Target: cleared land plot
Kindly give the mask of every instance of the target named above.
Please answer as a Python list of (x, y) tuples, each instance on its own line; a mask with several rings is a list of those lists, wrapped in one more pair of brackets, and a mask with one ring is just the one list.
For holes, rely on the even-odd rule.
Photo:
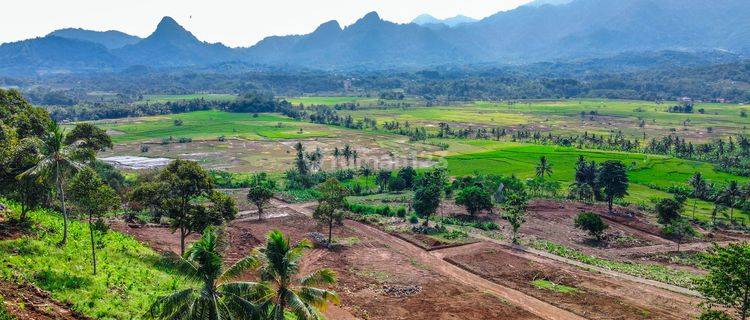
[[(381, 319), (402, 319), (406, 317), (416, 319), (536, 319), (539, 318), (492, 295), (473, 288), (441, 275), (412, 257), (403, 253), (377, 238), (372, 238), (347, 222), (345, 226), (335, 229), (333, 234), (344, 246), (336, 250), (318, 250), (308, 251), (304, 263), (303, 270), (321, 267), (331, 267), (338, 273), (339, 283), (336, 288), (342, 299), (341, 309), (360, 318)], [(286, 217), (260, 221), (236, 220), (228, 226), (226, 234), (230, 243), (226, 258), (234, 261), (260, 243), (266, 233), (274, 228), (280, 230), (296, 241), (305, 238), (309, 232), (324, 231), (313, 220), (300, 214)], [(159, 233), (143, 232), (134, 235), (146, 243), (161, 242), (159, 238), (167, 235)], [(333, 316), (329, 313), (330, 319), (341, 319)], [(337, 307), (329, 312), (338, 312)]]
[(492, 281), (518, 290), (572, 312), (591, 319), (684, 319), (692, 317), (699, 312), (696, 306), (698, 299), (627, 281), (604, 276), (583, 270), (540, 257), (516, 252), (506, 247), (488, 243), (480, 243), (457, 248), (441, 250), (441, 254), (445, 255), (447, 260)]

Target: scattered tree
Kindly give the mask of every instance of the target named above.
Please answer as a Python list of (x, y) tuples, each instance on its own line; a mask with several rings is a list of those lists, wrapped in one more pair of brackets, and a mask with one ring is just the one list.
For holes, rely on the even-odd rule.
[(334, 178), (330, 178), (320, 185), (317, 188), (320, 195), (318, 199), (319, 203), (313, 214), (313, 218), (328, 226), (328, 245), (331, 246), (332, 242), (332, 231), (334, 224), (341, 224), (344, 216), (342, 209), (344, 205), (344, 200), (348, 193), (348, 189), (342, 185), (339, 181)]
[(491, 194), (483, 188), (475, 185), (469, 186), (458, 191), (455, 200), (456, 204), (464, 206), (471, 215), (475, 215), (483, 210), (492, 210), (493, 206)]
[(676, 241), (677, 245), (677, 251), (680, 252), (680, 247), (682, 243), (697, 235), (697, 233), (688, 220), (681, 218), (677, 218), (672, 220), (663, 228), (662, 232), (667, 236), (672, 238)]
[(413, 198), (413, 209), (418, 216), (425, 218), (424, 226), (429, 226), (429, 217), (435, 213), (440, 204), (442, 193), (442, 189), (434, 180), (422, 178), (417, 186)]
[(617, 198), (621, 198), (628, 194), (628, 179), (625, 166), (619, 161), (610, 160), (603, 163), (600, 168), (597, 178), (597, 184), (601, 186), (607, 202), (609, 213), (612, 214), (613, 201)]
[(267, 204), (273, 196), (276, 188), (276, 184), (274, 180), (268, 178), (267, 173), (260, 173), (253, 176), (251, 179), (250, 185), (247, 196), (248, 200), (255, 204), (258, 209), (258, 219), (261, 220), (263, 215), (263, 206)]
[(586, 231), (598, 241), (601, 241), (604, 231), (610, 227), (602, 220), (602, 219), (598, 214), (590, 212), (582, 212), (574, 219), (575, 227)]
[(507, 220), (511, 226), (511, 230), (512, 232), (511, 237), (513, 244), (518, 244), (518, 231), (525, 221), (525, 216), (528, 203), (528, 198), (525, 193), (519, 192), (515, 192), (508, 195), (504, 204), (505, 213), (503, 218)]
[(81, 213), (87, 214), (90, 234), (91, 248), (93, 267), (93, 274), (96, 275), (97, 267), (94, 218), (99, 218), (105, 213), (120, 206), (120, 200), (114, 189), (105, 184), (94, 170), (89, 167), (85, 167), (77, 173), (71, 181), (69, 187), (69, 193), (72, 201)]
[(540, 157), (539, 163), (536, 167), (536, 176), (540, 178), (549, 177), (552, 175), (552, 168), (551, 163), (550, 165), (546, 156), (541, 156), (543, 157)]
[(680, 219), (681, 217), (680, 213), (682, 209), (682, 203), (674, 199), (665, 198), (662, 199), (656, 204), (655, 209), (660, 223), (665, 225), (670, 224), (673, 220)]

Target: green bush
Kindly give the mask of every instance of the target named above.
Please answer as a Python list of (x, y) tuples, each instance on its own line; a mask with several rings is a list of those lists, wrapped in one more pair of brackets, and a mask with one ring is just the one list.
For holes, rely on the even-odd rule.
[(399, 207), (396, 212), (396, 214), (397, 216), (402, 218), (406, 217), (407, 211), (405, 207)]
[(592, 236), (596, 238), (597, 240), (601, 240), (604, 232), (609, 227), (601, 218), (598, 214), (590, 212), (583, 212), (576, 217), (574, 221), (575, 227), (583, 230), (588, 232)]

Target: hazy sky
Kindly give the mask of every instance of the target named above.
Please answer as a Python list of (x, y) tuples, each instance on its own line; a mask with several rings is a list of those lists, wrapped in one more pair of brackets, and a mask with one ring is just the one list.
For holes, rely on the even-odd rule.
[(419, 14), (428, 13), (442, 19), (460, 14), (476, 18), (483, 18), (496, 12), (512, 9), (531, 0), (329, 0), (271, 0), (267, 1), (245, 0), (13, 0), (3, 4), (0, 19), (0, 42), (16, 41), (45, 35), (53, 30), (65, 27), (78, 27), (95, 30), (118, 30), (143, 37), (149, 35), (163, 16), (171, 16), (202, 40), (212, 42), (221, 42), (230, 46), (249, 46), (269, 35), (304, 34), (313, 31), (319, 24), (331, 20), (337, 20), (344, 26), (354, 22), (368, 12), (377, 11), (383, 19), (403, 23), (410, 21)]

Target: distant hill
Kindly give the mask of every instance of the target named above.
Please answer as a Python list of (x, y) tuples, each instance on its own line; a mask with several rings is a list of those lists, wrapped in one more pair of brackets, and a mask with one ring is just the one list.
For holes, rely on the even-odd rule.
[(107, 48), (102, 45), (91, 42), (52, 36), (45, 37), (4, 44), (0, 46), (0, 74), (17, 76), (22, 75), (51, 74), (78, 72), (103, 72), (115, 70), (123, 66), (122, 61), (111, 53)]
[(178, 24), (172, 17), (164, 17), (157, 26), (155, 31), (148, 37), (136, 43), (114, 50), (112, 52), (128, 64), (161, 67), (200, 65), (228, 61), (235, 59), (235, 52), (222, 44), (213, 44), (200, 41), (191, 33)]
[(473, 23), (479, 20), (473, 18), (462, 15), (457, 15), (457, 16), (445, 19), (438, 19), (428, 14), (423, 14), (413, 19), (412, 23), (422, 26), (435, 25), (444, 25), (448, 27), (453, 27), (464, 24), (469, 23)]
[[(385, 21), (375, 12), (369, 13), (350, 26), (342, 26), (336, 21), (325, 22), (310, 34), (267, 37), (250, 48), (233, 48), (201, 41), (171, 18), (165, 17), (149, 37), (120, 47), (116, 41), (135, 40), (118, 34), (110, 39), (109, 34), (73, 29), (52, 33), (63, 34), (65, 39), (55, 35), (0, 46), (0, 51), (8, 58), (0, 61), (5, 70), (25, 70), (34, 74), (50, 72), (88, 72), (101, 67), (105, 70), (140, 65), (151, 68), (194, 67), (236, 62), (257, 65), (336, 70), (373, 70), (427, 67), (441, 65), (500, 65), (589, 60), (642, 52), (659, 52), (704, 53), (743, 57), (750, 54), (750, 19), (745, 18), (750, 9), (750, 0), (569, 0), (539, 0), (512, 10), (500, 12), (476, 22), (469, 22), (465, 16), (442, 20), (426, 15), (418, 17), (414, 23), (402, 24)], [(34, 54), (26, 58), (24, 53), (31, 48)]]
[(113, 30), (107, 31), (95, 31), (76, 28), (67, 28), (56, 30), (50, 33), (49, 36), (56, 36), (64, 38), (79, 40), (88, 41), (100, 44), (109, 49), (115, 49), (123, 47), (127, 45), (134, 44), (141, 40), (141, 38), (118, 31)]

